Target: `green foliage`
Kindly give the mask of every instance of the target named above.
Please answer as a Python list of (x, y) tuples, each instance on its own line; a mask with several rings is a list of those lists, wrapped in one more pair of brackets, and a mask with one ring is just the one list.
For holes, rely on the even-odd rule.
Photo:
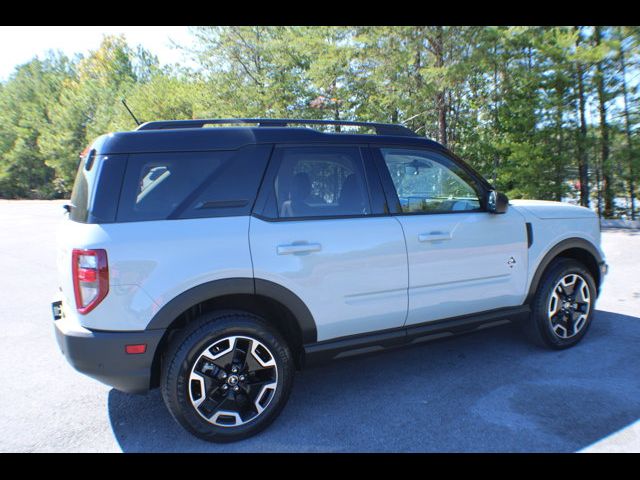
[[(129, 47), (123, 37), (105, 37), (100, 47), (86, 58), (81, 58), (77, 63), (74, 75), (63, 82), (61, 93), (55, 104), (50, 107), (50, 123), (42, 135), (41, 148), (46, 157), (46, 164), (56, 171), (56, 186), (61, 194), (66, 194), (71, 190), (79, 155), (94, 138), (110, 131), (110, 127), (116, 117), (121, 111), (120, 99), (138, 82), (138, 75), (144, 79), (154, 67), (153, 62), (149, 62), (149, 56), (140, 50), (134, 51)], [(134, 66), (136, 62), (142, 67), (143, 72), (137, 75)]]
[(51, 107), (59, 96), (64, 80), (71, 75), (70, 64), (66, 58), (53, 53), (43, 60), (35, 59), (26, 64), (19, 66), (0, 92), (0, 197), (10, 198), (25, 197), (50, 197), (55, 193), (50, 184), (54, 174), (53, 170), (45, 164), (45, 155), (41, 148), (41, 138), (44, 131), (49, 128), (51, 120)]
[[(561, 199), (578, 195), (573, 185), (578, 178), (578, 164), (586, 166), (593, 199), (602, 197), (602, 175), (609, 175), (605, 195), (628, 196), (637, 189), (640, 151), (637, 140), (638, 108), (639, 31), (637, 27), (491, 27), (428, 26), (370, 27), (205, 26), (192, 28), (194, 44), (184, 48), (198, 63), (196, 70), (176, 66), (160, 68), (156, 56), (141, 47), (130, 47), (123, 37), (105, 37), (98, 50), (70, 59), (56, 53), (18, 67), (6, 82), (0, 82), (0, 197), (51, 197), (69, 195), (80, 152), (98, 136), (109, 132), (135, 128), (135, 123), (120, 102), (123, 97), (140, 121), (213, 117), (283, 117), (337, 119), (403, 123), (423, 135), (440, 140), (513, 198)], [(606, 110), (607, 128), (601, 128), (598, 108)], [(580, 108), (582, 104), (587, 124), (581, 120)]]

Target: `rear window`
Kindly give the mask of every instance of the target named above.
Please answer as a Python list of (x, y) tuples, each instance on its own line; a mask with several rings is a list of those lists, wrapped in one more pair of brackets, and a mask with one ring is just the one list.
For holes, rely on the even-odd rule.
[(70, 201), (71, 205), (70, 215), (70, 219), (74, 221), (83, 223), (87, 222), (89, 211), (90, 194), (91, 194), (95, 176), (98, 169), (96, 165), (96, 150), (91, 150), (80, 159)]
[(256, 145), (232, 151), (129, 154), (117, 215), (117, 221), (122, 222), (184, 218), (196, 218), (218, 216), (247, 215), (250, 211), (270, 153), (270, 146)]

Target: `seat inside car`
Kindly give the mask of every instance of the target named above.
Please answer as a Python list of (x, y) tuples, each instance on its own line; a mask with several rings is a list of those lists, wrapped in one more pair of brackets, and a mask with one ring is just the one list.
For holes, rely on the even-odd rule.
[(342, 186), (341, 192), (338, 201), (338, 209), (337, 214), (349, 214), (364, 213), (364, 199), (362, 190), (359, 184), (356, 175), (352, 173), (347, 176)]

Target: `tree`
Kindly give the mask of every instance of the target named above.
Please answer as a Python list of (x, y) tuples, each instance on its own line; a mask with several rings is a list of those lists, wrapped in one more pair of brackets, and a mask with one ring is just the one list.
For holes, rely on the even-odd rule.
[(627, 165), (627, 180), (629, 200), (629, 211), (631, 219), (635, 221), (636, 179), (636, 164), (633, 134), (632, 133), (629, 92), (627, 80), (627, 75), (629, 51), (637, 47), (636, 39), (633, 34), (633, 32), (629, 32), (626, 27), (617, 27), (616, 31), (618, 43), (618, 59), (620, 71), (620, 81), (623, 104), (624, 130), (626, 145), (624, 157)]
[(43, 132), (51, 126), (51, 111), (59, 97), (64, 82), (72, 73), (69, 61), (65, 56), (51, 52), (44, 60), (35, 59), (18, 67), (7, 83), (0, 91), (0, 164), (0, 197), (8, 198), (25, 197), (49, 197), (55, 194), (55, 190), (51, 184), (54, 174), (53, 170), (45, 164), (46, 154), (42, 151), (40, 143)]
[(576, 52), (574, 56), (576, 81), (577, 85), (577, 113), (579, 120), (579, 128), (576, 142), (580, 189), (580, 204), (585, 207), (590, 207), (589, 178), (588, 173), (589, 169), (587, 140), (586, 105), (585, 82), (585, 62), (581, 59), (582, 45), (582, 27), (575, 26), (576, 38)]
[(131, 47), (123, 37), (106, 37), (98, 49), (70, 60), (57, 55), (23, 65), (5, 82), (0, 82), (0, 195), (14, 197), (67, 195), (71, 189), (79, 154), (98, 136), (111, 131), (128, 130), (137, 126), (120, 102), (123, 97), (141, 121), (217, 117), (286, 117), (403, 123), (421, 135), (441, 141), (513, 198), (578, 199), (582, 206), (590, 206), (590, 195), (597, 194), (599, 211), (607, 216), (617, 215), (614, 199), (621, 196), (629, 197), (628, 213), (635, 218), (640, 153), (637, 144), (638, 119), (639, 29), (635, 27), (316, 26), (296, 27), (274, 26), (193, 27), (194, 44), (185, 48), (199, 64), (196, 68), (160, 66), (156, 57), (141, 47)]
[[(613, 192), (612, 169), (609, 155), (610, 151), (609, 136), (609, 126), (607, 118), (607, 107), (609, 99), (609, 95), (606, 85), (605, 72), (609, 63), (606, 58), (607, 50), (600, 49), (603, 53), (601, 59), (597, 61), (595, 80), (597, 91), (599, 108), (598, 106), (600, 125), (600, 136), (601, 154), (600, 167), (602, 174), (602, 189), (604, 193), (604, 208), (603, 213), (605, 217), (611, 217), (613, 214), (613, 200), (614, 196)], [(602, 27), (596, 26), (594, 29), (594, 38), (595, 46), (599, 47), (603, 46), (603, 38)]]
[(136, 83), (140, 74), (144, 78), (151, 74), (154, 65), (143, 51), (134, 52), (127, 44), (124, 37), (106, 36), (99, 47), (85, 58), (80, 58), (75, 68), (75, 75), (64, 79), (58, 103), (52, 106), (50, 113), (51, 121), (43, 133), (40, 144), (48, 166), (55, 170), (57, 187), (60, 193), (68, 194), (71, 190), (80, 153), (97, 137), (109, 131), (114, 119), (121, 115), (122, 107), (120, 101)]

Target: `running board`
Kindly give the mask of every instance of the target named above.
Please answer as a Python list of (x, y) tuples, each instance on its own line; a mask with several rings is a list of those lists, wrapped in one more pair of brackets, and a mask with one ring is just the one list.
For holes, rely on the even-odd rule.
[(406, 327), (402, 327), (364, 334), (353, 335), (304, 345), (304, 366), (310, 366), (320, 364), (336, 359), (385, 350), (391, 348), (425, 342), (469, 332), (489, 328), (511, 322), (523, 321), (530, 315), (531, 311), (528, 305), (523, 306), (503, 308), (480, 313), (427, 322)]

